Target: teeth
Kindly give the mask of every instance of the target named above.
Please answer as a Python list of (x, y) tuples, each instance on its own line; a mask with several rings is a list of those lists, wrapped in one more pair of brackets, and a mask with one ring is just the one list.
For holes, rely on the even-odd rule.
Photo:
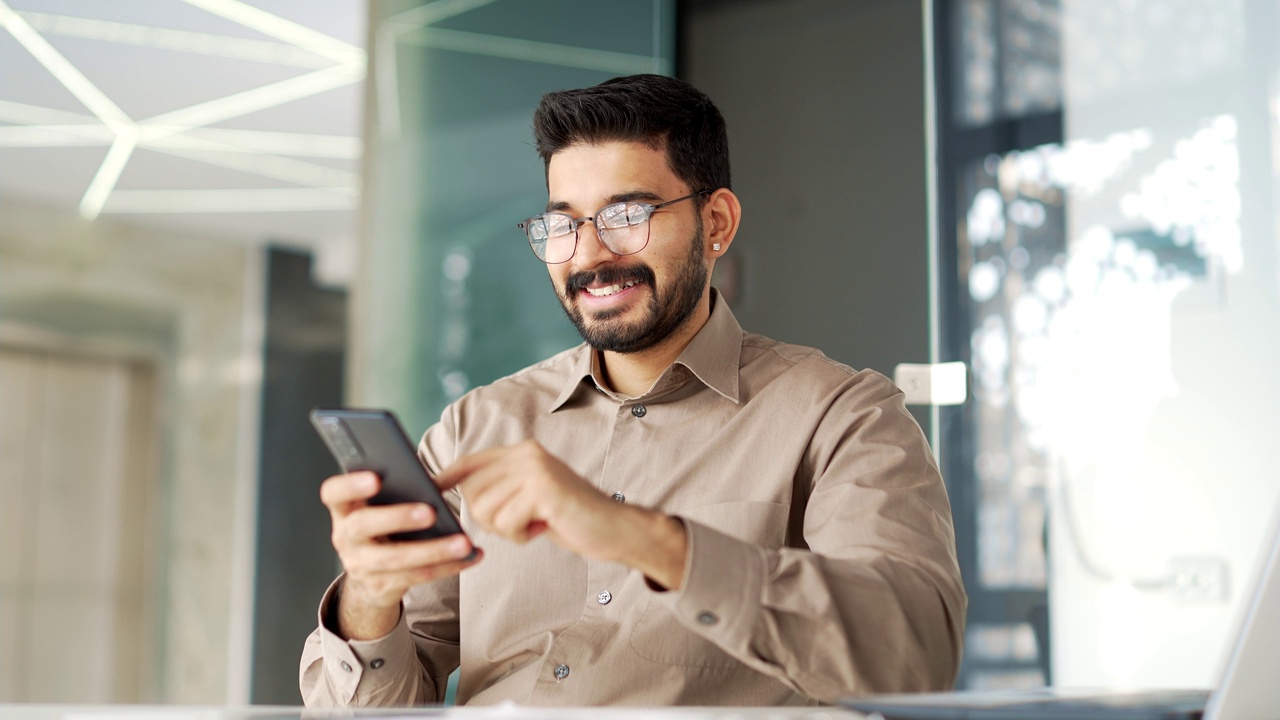
[(588, 293), (596, 297), (606, 297), (621, 291), (623, 289), (632, 287), (639, 283), (635, 280), (629, 280), (622, 284), (615, 284), (610, 286), (598, 288), (585, 288)]

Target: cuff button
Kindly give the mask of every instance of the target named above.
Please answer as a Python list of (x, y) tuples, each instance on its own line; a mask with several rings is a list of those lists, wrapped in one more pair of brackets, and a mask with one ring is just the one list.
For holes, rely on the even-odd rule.
[(353, 671), (352, 667), (349, 663), (345, 661), (341, 661), (340, 666), (344, 671), (349, 673)]
[(713, 613), (709, 611), (703, 611), (697, 615), (697, 621), (704, 626), (708, 626), (716, 624), (718, 621), (718, 617)]

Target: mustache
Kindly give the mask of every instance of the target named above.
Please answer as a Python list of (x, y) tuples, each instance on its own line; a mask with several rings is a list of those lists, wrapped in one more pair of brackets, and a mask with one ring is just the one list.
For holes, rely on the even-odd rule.
[(599, 270), (574, 272), (565, 280), (565, 298), (573, 298), (591, 284), (598, 283), (604, 285), (620, 284), (630, 280), (648, 284), (652, 287), (656, 278), (651, 268), (643, 264), (639, 264), (625, 267), (609, 266)]

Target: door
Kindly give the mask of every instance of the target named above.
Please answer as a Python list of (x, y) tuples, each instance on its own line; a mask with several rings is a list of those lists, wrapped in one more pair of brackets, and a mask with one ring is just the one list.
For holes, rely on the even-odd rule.
[(0, 533), (0, 671), (0, 702), (137, 702), (149, 699), (156, 685), (155, 648), (159, 624), (153, 541), (160, 504), (156, 480), (155, 376), (149, 364), (132, 360), (65, 355), (36, 349), (0, 346)]

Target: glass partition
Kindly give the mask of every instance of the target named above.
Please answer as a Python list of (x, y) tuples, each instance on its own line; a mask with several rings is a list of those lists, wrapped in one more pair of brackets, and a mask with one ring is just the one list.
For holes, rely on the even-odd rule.
[(968, 0), (946, 6), (938, 18), (939, 118), (942, 168), (940, 200), (943, 273), (945, 359), (967, 361), (972, 371), (970, 400), (962, 407), (940, 409), (947, 432), (940, 451), (952, 494), (960, 562), (970, 599), (965, 654), (958, 685), (973, 688), (1042, 685), (1050, 680), (1045, 476), (1050, 462), (1034, 417), (1021, 411), (1039, 387), (1019, 364), (1036, 356), (1035, 342), (1024, 344), (1017, 324), (1031, 322), (1022, 295), (1034, 291), (1037, 272), (1053, 264), (1065, 245), (1065, 192), (1048, 175), (1019, 172), (1062, 148), (1060, 0)]
[(672, 72), (674, 51), (674, 3), (670, 0), (557, 0), (536, 3), (491, 0), (466, 2), (386, 2), (373, 5), (371, 114), (362, 275), (356, 292), (357, 334), (353, 354), (352, 401), (396, 409), (410, 434), (417, 435), (437, 419), (444, 406), (473, 387), (496, 379), (579, 342), (548, 284), (545, 268), (533, 255), (515, 224), (546, 204), (544, 169), (532, 146), (531, 115), (542, 93), (591, 85), (619, 74)]
[(1044, 353), (1032, 369), (1043, 385), (1040, 414), (1052, 444), (1050, 558), (1055, 680), (1072, 685), (1211, 686), (1226, 651), (1235, 614), (1247, 598), (1252, 569), (1280, 491), (1280, 457), (1271, 451), (1280, 424), (1270, 405), (1280, 396), (1280, 275), (1277, 271), (1276, 130), (1278, 3), (1241, 0), (1184, 0), (1126, 5), (1070, 0), (1063, 2), (1064, 151), (1059, 165), (1067, 187), (1067, 246), (1056, 268), (1064, 290), (1056, 300), (1040, 300)]
[(974, 391), (957, 424), (963, 428), (947, 452), (963, 488), (956, 513), (972, 604), (963, 685), (1211, 686), (1280, 492), (1280, 458), (1266, 451), (1280, 426), (1269, 406), (1280, 390), (1273, 368), (1280, 359), (1280, 282), (1277, 223), (1277, 95), (1279, 3), (1241, 0), (1117, 3), (1092, 0), (966, 0), (944, 22), (955, 70), (946, 94), (947, 166), (944, 177), (954, 268), (951, 352), (972, 364)]

